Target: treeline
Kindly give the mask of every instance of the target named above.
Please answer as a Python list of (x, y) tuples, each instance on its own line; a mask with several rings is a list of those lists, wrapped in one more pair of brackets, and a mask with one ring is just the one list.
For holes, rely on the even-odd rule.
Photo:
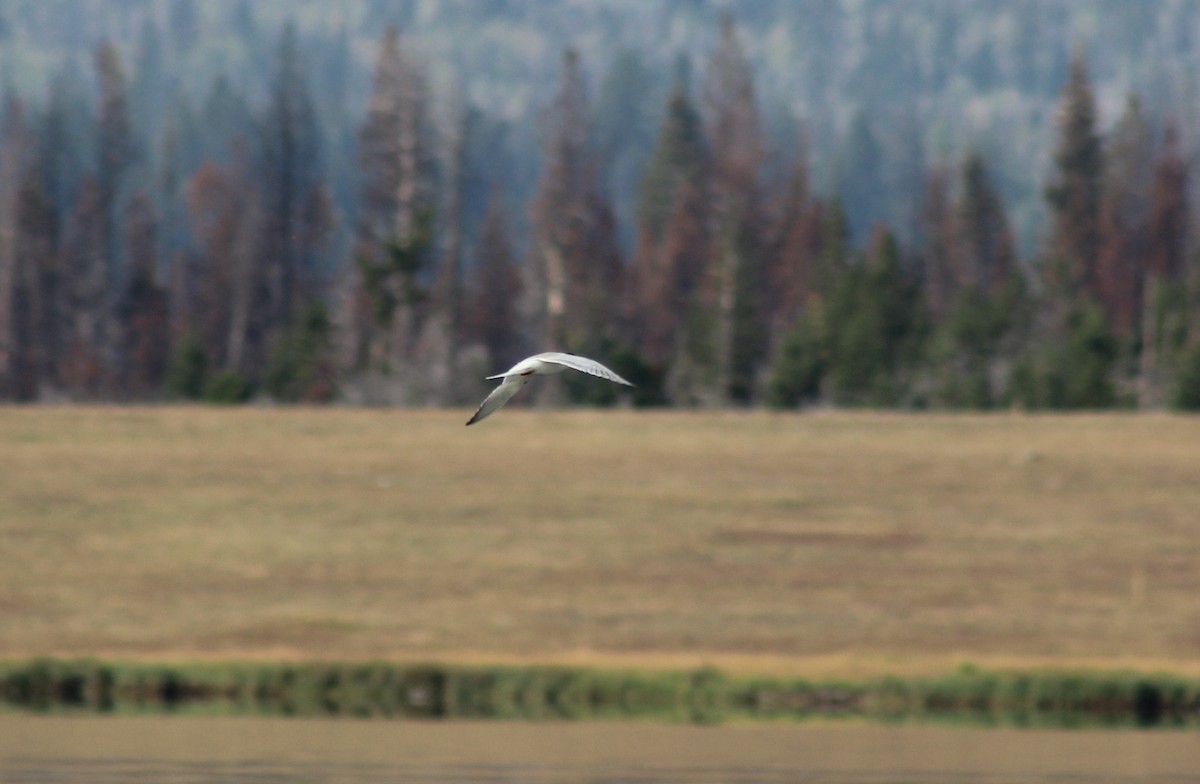
[(728, 676), (715, 669), (649, 672), (542, 666), (489, 666), (401, 665), (387, 662), (136, 664), (90, 660), (40, 659), (0, 663), (0, 704), (24, 711), (117, 714), (204, 713), (442, 720), (647, 720), (709, 724), (732, 721), (844, 717), (886, 722), (947, 721), (1018, 727), (1094, 727), (1191, 728), (1200, 722), (1200, 684), (1192, 678), (1124, 672), (986, 672), (966, 664), (953, 674), (912, 678), (885, 677), (851, 681), (813, 682), (795, 678)]
[[(732, 18), (723, 20), (717, 45), (695, 72), (681, 61), (639, 185), (628, 248), (606, 185), (607, 138), (593, 126), (583, 62), (574, 50), (565, 51), (555, 91), (534, 129), (541, 161), (532, 199), (513, 205), (506, 181), (494, 178), (481, 221), (467, 207), (478, 181), (480, 116), (455, 89), (437, 89), (414, 43), (389, 28), (379, 42), (369, 103), (345, 149), (331, 151), (295, 27), (285, 26), (272, 57), (267, 95), (253, 104), (228, 79), (218, 79), (200, 108), (166, 98), (157, 113), (136, 112), (121, 51), (106, 42), (94, 54), (96, 94), (86, 103), (61, 79), (33, 109), (13, 93), (5, 100), (0, 140), (0, 397), (10, 400), (277, 400), (450, 405), (475, 399), (481, 378), (534, 351), (558, 349), (598, 356), (636, 383), (635, 405), (811, 405), (979, 408), (1200, 407), (1200, 270), (1187, 195), (1190, 171), (1172, 118), (1149, 117), (1134, 95), (1110, 132), (1102, 135), (1084, 57), (1076, 53), (1061, 95), (1057, 137), (1044, 200), (1048, 229), (1036, 252), (1023, 259), (987, 158), (977, 151), (936, 165), (909, 184), (917, 226), (908, 232), (880, 223), (856, 244), (839, 195), (822, 196), (811, 186), (810, 162), (819, 155), (800, 135), (791, 150), (774, 149), (765, 131), (752, 69)], [(613, 402), (613, 389), (565, 381), (536, 390), (544, 398)], [(356, 162), (353, 178), (330, 181), (328, 159)], [(170, 113), (196, 113), (191, 122), (168, 122)], [(350, 206), (333, 192), (352, 183)]]

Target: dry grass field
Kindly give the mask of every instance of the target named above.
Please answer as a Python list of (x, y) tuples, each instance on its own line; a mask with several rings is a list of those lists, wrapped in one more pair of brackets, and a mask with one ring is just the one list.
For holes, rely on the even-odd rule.
[(818, 676), (931, 671), (968, 661), (983, 665), (1133, 667), (1200, 673), (1200, 419), (1159, 415), (1031, 416), (509, 411), (468, 430), (463, 412), (307, 409), (9, 407), (0, 412), (0, 657), (97, 655), (133, 658), (383, 658), (676, 667), (697, 664)]

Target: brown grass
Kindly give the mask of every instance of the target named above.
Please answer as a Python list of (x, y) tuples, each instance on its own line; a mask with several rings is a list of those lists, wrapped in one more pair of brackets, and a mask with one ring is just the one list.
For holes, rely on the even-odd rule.
[(0, 656), (67, 655), (234, 657), (403, 658), (676, 666), (712, 663), (737, 669), (829, 675), (927, 671), (969, 660), (978, 664), (1134, 666), (1197, 672), (1200, 643), (1200, 419), (1159, 415), (1080, 416), (569, 412), (509, 411), (467, 430), (464, 413), (366, 410), (63, 407), (0, 409)]

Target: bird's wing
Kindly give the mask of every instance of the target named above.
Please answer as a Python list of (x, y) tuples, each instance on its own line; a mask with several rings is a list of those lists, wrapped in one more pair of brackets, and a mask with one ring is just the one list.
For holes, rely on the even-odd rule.
[(475, 413), (466, 424), (471, 425), (483, 419), (493, 413), (507, 403), (528, 381), (528, 377), (516, 375), (517, 376), (507, 376), (485, 399)]
[(557, 364), (618, 383), (630, 386), (634, 385), (597, 361), (577, 355), (555, 352), (550, 352), (537, 355), (537, 359), (547, 362)]

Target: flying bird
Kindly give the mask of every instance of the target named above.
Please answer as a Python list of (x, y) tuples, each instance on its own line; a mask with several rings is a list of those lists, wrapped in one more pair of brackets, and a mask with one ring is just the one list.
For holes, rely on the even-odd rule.
[(632, 387), (634, 385), (597, 361), (577, 355), (557, 352), (547, 352), (538, 354), (524, 359), (504, 373), (487, 377), (489, 380), (502, 379), (501, 383), (488, 395), (475, 413), (466, 424), (471, 425), (490, 415), (507, 403), (529, 380), (532, 375), (546, 375), (560, 373), (569, 368)]

